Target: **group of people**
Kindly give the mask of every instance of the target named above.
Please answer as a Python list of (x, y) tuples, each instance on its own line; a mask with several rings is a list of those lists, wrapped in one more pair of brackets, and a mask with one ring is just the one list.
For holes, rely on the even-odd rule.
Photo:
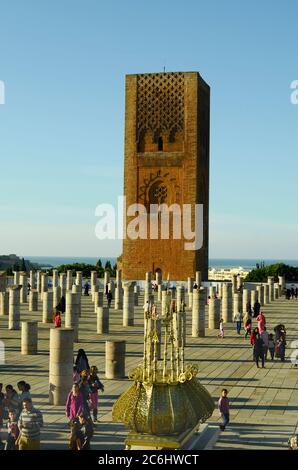
[(298, 297), (298, 287), (291, 286), (293, 287), (289, 288), (286, 288), (285, 286), (283, 293), (286, 299), (288, 300), (293, 299), (295, 298), (297, 301)]
[[(69, 447), (73, 450), (89, 450), (91, 440), (94, 430), (94, 423), (97, 422), (98, 414), (98, 391), (104, 391), (104, 387), (98, 377), (98, 370), (96, 366), (89, 366), (89, 362), (86, 354), (83, 349), (79, 349), (73, 369), (73, 385), (71, 390), (68, 395), (65, 408), (66, 417), (71, 430)], [(91, 411), (93, 416), (93, 422), (91, 416)]]
[(40, 447), (40, 430), (43, 425), (43, 420), (42, 413), (33, 406), (32, 399), (30, 392), (30, 385), (22, 380), (17, 383), (18, 393), (11, 384), (6, 385), (4, 394), (3, 390), (3, 384), (0, 382), (0, 429), (5, 423), (7, 431), (5, 442), (4, 444), (0, 438), (0, 446), (6, 450), (38, 450)]
[[(234, 321), (236, 324), (236, 330), (239, 335), (241, 334), (242, 324), (245, 332), (244, 336), (245, 340), (248, 336), (253, 349), (253, 358), (258, 368), (260, 361), (263, 368), (264, 366), (268, 356), (269, 351), (272, 362), (275, 358), (279, 358), (283, 363), (285, 360), (286, 342), (286, 331), (285, 326), (281, 324), (276, 326), (274, 329), (274, 334), (267, 331), (266, 324), (266, 318), (264, 314), (260, 309), (260, 303), (256, 302), (252, 311), (250, 303), (247, 303), (245, 316), (243, 317), (240, 311), (235, 314)], [(224, 322), (221, 317), (219, 325), (219, 333), (217, 337), (224, 338)], [(253, 317), (257, 321), (257, 326), (253, 329)]]

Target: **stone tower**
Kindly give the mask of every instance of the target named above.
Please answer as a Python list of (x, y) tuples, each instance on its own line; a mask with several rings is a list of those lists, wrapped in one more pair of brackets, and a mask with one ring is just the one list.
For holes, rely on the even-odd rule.
[[(133, 239), (126, 237), (123, 241), (122, 269), (124, 279), (144, 279), (147, 271), (162, 272), (163, 279), (184, 280), (200, 269), (204, 280), (208, 278), (209, 179), (209, 132), (210, 88), (197, 72), (166, 72), (126, 76), (125, 141), (124, 176), (124, 194), (126, 198), (126, 210), (131, 204), (140, 203), (149, 208), (150, 204), (177, 204), (182, 208), (182, 204), (203, 204), (203, 247), (197, 250), (185, 250), (185, 238), (176, 239), (172, 236), (168, 239), (149, 239), (149, 215), (148, 219), (148, 239)], [(126, 217), (125, 226), (129, 224), (136, 216)]]

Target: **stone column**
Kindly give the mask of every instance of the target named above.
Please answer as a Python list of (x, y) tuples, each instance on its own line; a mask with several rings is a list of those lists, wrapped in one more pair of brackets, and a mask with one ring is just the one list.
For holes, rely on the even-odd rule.
[(137, 285), (135, 285), (134, 288), (134, 306), (138, 306), (138, 292)]
[(113, 280), (110, 280), (109, 284), (108, 285), (108, 290), (111, 291), (113, 299), (114, 299), (115, 295), (115, 284)]
[(200, 288), (202, 283), (202, 279), (201, 272), (200, 271), (196, 271), (196, 281), (195, 281), (199, 289)]
[(247, 304), (250, 300), (250, 291), (247, 289), (243, 289), (243, 296), (242, 311), (244, 316), (246, 314), (246, 310)]
[(79, 342), (78, 334), (79, 324), (79, 316), (80, 314), (79, 309), (80, 303), (78, 294), (71, 291), (66, 291), (65, 322), (65, 327), (73, 330), (73, 342)]
[(44, 293), (48, 291), (48, 274), (46, 273), (42, 273), (41, 278), (41, 300), (43, 300), (44, 294)]
[(257, 289), (258, 294), (258, 298), (259, 302), (261, 305), (262, 307), (264, 304), (264, 286), (262, 285), (257, 285), (256, 289)]
[(53, 308), (55, 308), (59, 303), (61, 299), (61, 287), (59, 286), (55, 286), (57, 287), (53, 287)]
[(209, 289), (209, 295), (210, 297), (214, 297), (216, 294), (216, 286), (210, 286)]
[(59, 284), (61, 289), (61, 297), (64, 296), (65, 298), (66, 292), (66, 275), (65, 273), (61, 273), (60, 276), (59, 280)]
[[(38, 321), (22, 321), (21, 324), (22, 325), (21, 330), (21, 354), (26, 355), (37, 355), (38, 337)], [(37, 291), (36, 292), (38, 295)]]
[(254, 306), (255, 303), (258, 299), (258, 291), (254, 289), (252, 289), (251, 292), (251, 305), (253, 310)]
[(162, 292), (164, 288), (162, 284), (159, 284), (158, 286), (157, 297), (157, 301), (160, 302), (162, 301)]
[(274, 278), (273, 276), (269, 276), (267, 282), (268, 280), (269, 288), (269, 300), (270, 302), (274, 301)]
[(268, 303), (270, 302), (269, 295), (269, 284), (265, 284), (264, 287), (264, 305), (270, 304)]
[(274, 288), (274, 298), (276, 301), (279, 297), (279, 289), (278, 285), (275, 285)]
[(162, 292), (162, 316), (165, 316), (166, 314), (167, 304), (168, 300), (167, 295), (167, 291), (165, 290), (163, 291)]
[(126, 342), (119, 340), (112, 341), (106, 341), (105, 356), (105, 377), (108, 379), (116, 379), (125, 377), (125, 360)]
[(120, 284), (118, 285), (117, 283), (117, 286), (115, 290), (115, 309), (119, 309), (118, 310), (123, 308), (123, 293), (122, 282), (120, 286)]
[(98, 291), (99, 293), (99, 286), (100, 285), (96, 284), (92, 286), (91, 289), (91, 299), (93, 303), (95, 300), (95, 296)]
[(222, 302), (221, 304), (222, 308), (221, 315), (223, 319), (224, 323), (229, 323), (233, 321), (233, 316), (232, 295), (232, 284), (230, 283), (224, 283), (222, 289)]
[(14, 273), (14, 285), (18, 286), (19, 284), (20, 286), (20, 273), (21, 272), (17, 271), (12, 272)]
[(209, 326), (208, 324), (209, 329), (219, 329), (220, 316), (221, 306), (221, 302), (219, 299), (211, 298), (209, 300)]
[(29, 294), (29, 311), (38, 311), (38, 291), (36, 290), (31, 290)]
[(27, 303), (28, 286), (27, 273), (25, 272), (21, 272), (20, 275), (19, 282), (22, 287), (21, 286), (20, 297), (20, 303), (22, 304)]
[(77, 271), (76, 274), (75, 284), (81, 288), (82, 290), (82, 273), (81, 271)]
[(56, 406), (61, 405), (65, 406), (66, 400), (69, 392), (70, 392), (73, 382), (73, 353), (74, 333), (72, 329), (62, 328), (52, 328), (50, 331), (50, 348), (49, 371), (49, 403)]
[(285, 285), (285, 277), (283, 276), (278, 276), (278, 282), (281, 287), (282, 291), (284, 289)]
[(187, 287), (188, 295), (188, 307), (191, 308), (192, 308), (193, 294), (193, 279), (192, 277), (188, 277), (188, 289)]
[(106, 286), (109, 284), (110, 280), (110, 273), (107, 271), (105, 271), (104, 274), (104, 293), (106, 293)]
[(42, 274), (40, 270), (38, 270), (36, 274), (36, 287), (39, 294), (41, 294), (41, 282)]
[(237, 292), (237, 275), (234, 274), (232, 277), (232, 294)]
[(0, 293), (6, 291), (6, 286), (7, 282), (6, 277), (6, 272), (2, 271), (0, 271)]
[(15, 285), (9, 288), (9, 323), (8, 328), (11, 330), (19, 330), (20, 328), (20, 291), (21, 287), (19, 285)]
[(236, 314), (240, 312), (240, 313), (242, 312), (241, 303), (241, 294), (238, 292), (237, 292), (233, 294), (233, 316), (234, 318)]
[[(145, 302), (150, 301), (150, 297), (152, 293), (152, 287), (151, 282), (148, 282), (147, 278), (145, 282), (144, 297), (144, 303), (147, 303)], [(150, 273), (146, 273), (146, 278), (147, 276), (147, 274), (152, 274)]]
[(104, 296), (103, 292), (95, 292), (94, 295), (94, 312), (97, 313), (98, 309), (98, 307), (103, 307), (104, 301)]
[(244, 280), (242, 276), (238, 275), (237, 278), (237, 290), (242, 288), (243, 286), (243, 282)]
[(217, 289), (218, 297), (221, 298), (222, 298), (222, 294), (223, 284), (221, 281), (219, 284), (218, 282)]
[(71, 270), (67, 270), (66, 283), (66, 291), (71, 291), (72, 289), (73, 279), (72, 272)]
[(43, 318), (42, 322), (45, 323), (52, 323), (53, 319), (53, 292), (44, 292), (43, 295)]
[(97, 334), (108, 334), (109, 332), (109, 309), (110, 308), (101, 306), (97, 308)]
[(176, 302), (177, 307), (177, 311), (179, 311), (180, 310), (181, 302), (185, 303), (185, 291), (184, 286), (177, 286), (176, 290), (177, 292), (177, 304)]
[(161, 285), (162, 283), (162, 273), (158, 271), (157, 273), (156, 271), (156, 282), (157, 286)]
[(0, 316), (9, 315), (9, 293), (7, 292), (0, 292)]
[(206, 294), (206, 290), (204, 287), (199, 289), (194, 289), (192, 293), (193, 294), (192, 311), (192, 337), (205, 337), (205, 312)]
[(59, 285), (59, 279), (58, 270), (54, 269), (53, 269), (52, 274), (52, 279), (53, 289)]
[(134, 283), (129, 282), (125, 282), (123, 285), (124, 294), (123, 303), (123, 326), (125, 327), (134, 325), (134, 294), (133, 290), (134, 286)]
[(30, 270), (30, 274), (29, 281), (31, 287), (31, 291), (32, 290), (36, 289), (36, 287), (35, 272), (32, 270)]

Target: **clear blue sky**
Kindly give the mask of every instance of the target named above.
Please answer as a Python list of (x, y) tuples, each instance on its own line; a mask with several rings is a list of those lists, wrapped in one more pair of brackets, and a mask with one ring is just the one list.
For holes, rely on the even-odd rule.
[(298, 108), (290, 103), (290, 83), (298, 77), (297, 53), (298, 41), (298, 4), (296, 0), (263, 1), (131, 0), (106, 2), (99, 0), (3, 0), (0, 5), (0, 80), (4, 81), (6, 89), (6, 104), (0, 106), (0, 254), (11, 252), (21, 255), (110, 256), (121, 254), (120, 244), (114, 242), (102, 243), (94, 237), (95, 207), (102, 202), (115, 203), (123, 188), (124, 78), (127, 73), (158, 72), (165, 66), (168, 71), (199, 71), (212, 89), (211, 134), (210, 257), (226, 257), (297, 258), (298, 223), (296, 218), (298, 166), (297, 152)]

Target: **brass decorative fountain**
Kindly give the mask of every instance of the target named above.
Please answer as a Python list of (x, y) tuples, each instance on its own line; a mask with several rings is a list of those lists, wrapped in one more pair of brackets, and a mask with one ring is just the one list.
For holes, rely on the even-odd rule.
[[(214, 408), (214, 402), (208, 391), (200, 383), (196, 376), (198, 372), (197, 366), (185, 364), (184, 354), (186, 331), (186, 317), (185, 308), (176, 308), (175, 301), (171, 299), (171, 294), (168, 290), (165, 314), (158, 317), (154, 306), (144, 320), (144, 352), (143, 363), (139, 365), (130, 372), (129, 377), (134, 383), (119, 398), (114, 404), (112, 413), (113, 421), (124, 423), (130, 431), (125, 442), (127, 449), (148, 447), (155, 448), (182, 448), (196, 431), (202, 423), (212, 415)], [(163, 356), (159, 361), (162, 348)]]

